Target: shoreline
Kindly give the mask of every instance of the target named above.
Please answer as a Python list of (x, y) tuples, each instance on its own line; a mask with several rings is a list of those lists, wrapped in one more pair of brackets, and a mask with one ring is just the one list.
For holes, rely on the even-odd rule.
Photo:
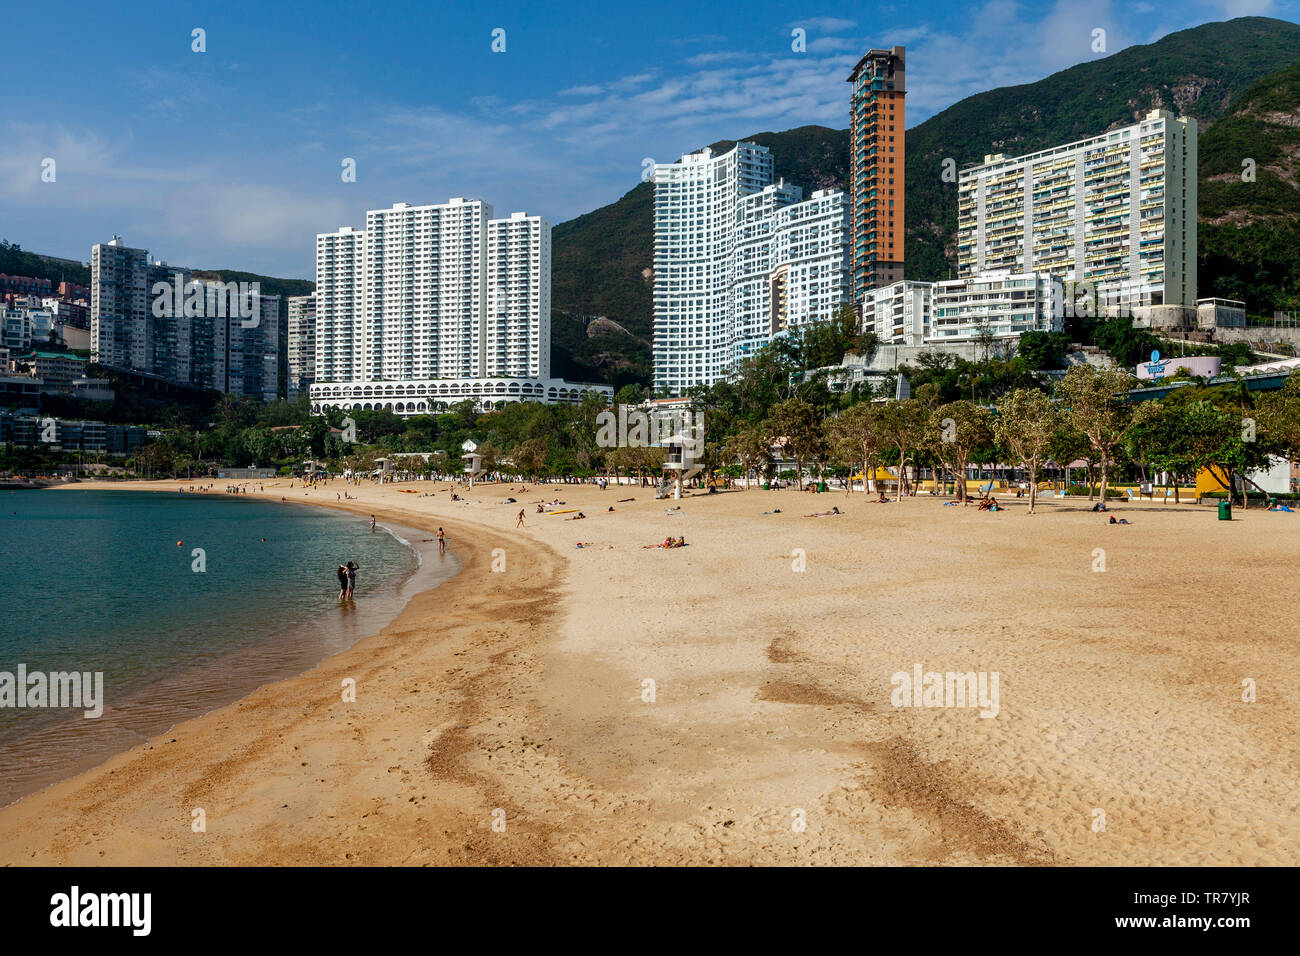
[[(456, 548), (457, 541), (483, 537), (474, 528), (454, 520), (356, 502), (282, 501), (367, 516), (373, 512), (384, 523), (433, 535), (441, 523), (450, 535), (448, 552), (460, 562), (461, 570), (435, 587), (414, 592), (386, 626), (301, 673), (260, 685), (248, 694), (205, 714), (188, 718), (89, 769), (45, 786), (0, 810), (0, 864), (177, 865), (231, 862), (219, 848), (196, 843), (184, 849), (175, 845), (177, 834), (192, 834), (189, 810), (181, 817), (178, 806), (174, 833), (156, 832), (116, 841), (119, 848), (110, 859), (107, 851), (77, 845), (73, 821), (106, 799), (157, 804), (154, 799), (138, 790), (147, 780), (160, 785), (177, 764), (183, 765), (189, 781), (164, 785), (174, 793), (197, 794), (206, 790), (204, 778), (227, 770), (232, 757), (205, 753), (214, 738), (227, 742), (229, 729), (235, 721), (252, 731), (251, 713), (286, 719), (287, 726), (311, 713), (337, 721), (346, 705), (339, 699), (337, 674), (373, 674), (405, 657), (397, 642), (418, 630), (433, 602), (456, 603), (475, 588), (474, 573), (482, 574), (482, 561), (475, 547)], [(243, 762), (266, 753), (283, 736), (259, 715), (253, 744), (240, 746), (236, 760)], [(179, 481), (142, 483), (103, 482), (104, 489), (140, 492), (177, 492)], [(421, 651), (431, 652), (481, 621), (473, 618), (449, 627), (445, 636), (431, 638)], [(33, 838), (33, 833), (50, 832), (50, 812), (58, 813), (66, 821), (49, 845)], [(320, 859), (315, 848), (302, 848), (306, 856), (291, 862), (355, 862), (346, 855), (340, 859)], [(317, 689), (317, 699), (304, 706), (293, 699), (307, 686)], [(267, 482), (267, 493), (248, 495), (278, 502), (280, 489)], [(356, 676), (358, 707), (365, 704), (365, 682)], [(53, 490), (84, 490), (99, 483), (82, 482)], [(121, 789), (128, 779), (135, 794)]]
[[(655, 502), (640, 488), (541, 484), (508, 505), (506, 486), (481, 485), (453, 504), (440, 483), (356, 487), (357, 501), (322, 501), (333, 489), (293, 497), (431, 531), (444, 525), (466, 567), (442, 587), (417, 595), (389, 627), (298, 677), (269, 686), (96, 769), (0, 812), (0, 862), (25, 864), (714, 865), (1281, 865), (1300, 855), (1292, 726), (1300, 717), (1300, 648), (1291, 607), (1276, 595), (1269, 572), (1294, 558), (1298, 516), (1252, 510), (1220, 523), (1211, 509), (1115, 502), (1131, 525), (1111, 525), (1082, 502), (1042, 502), (1033, 521), (1015, 498), (996, 515), (923, 498), (876, 506), (863, 494), (746, 491)], [(1000, 704), (988, 719), (972, 709), (891, 704), (891, 674), (925, 671), (1000, 673)], [(1231, 599), (1205, 604), (1206, 594), (1222, 594), (1224, 568), (1234, 571)], [(562, 499), (564, 514), (536, 515), (535, 500)], [(357, 679), (357, 703), (339, 702), (339, 681)], [(687, 538), (686, 549), (646, 548), (669, 534)], [(1258, 681), (1259, 701), (1243, 703), (1242, 678)], [(190, 831), (191, 810), (206, 810), (207, 833)], [(845, 514), (817, 519), (833, 502)]]
[[(0, 750), (11, 764), (26, 760), (35, 752), (39, 767), (25, 767), (22, 782), (4, 788), (0, 809), (102, 765), (112, 758), (166, 734), (184, 721), (207, 715), (239, 701), (260, 688), (305, 673), (333, 655), (344, 652), (394, 621), (418, 591), (435, 589), (459, 573), (461, 561), (449, 551), (445, 563), (425, 561), (426, 553), (436, 554), (436, 546), (419, 530), (393, 522), (377, 526), (413, 558), (411, 569), (385, 585), (382, 591), (362, 594), (364, 623), (340, 621), (333, 606), (321, 605), (309, 619), (264, 619), (256, 643), (225, 648), (204, 663), (194, 663), (156, 674), (147, 684), (115, 697), (101, 719), (85, 725), (76, 716), (43, 723), (0, 744)], [(157, 487), (133, 488), (110, 489), (127, 492), (167, 493), (175, 490)], [(72, 747), (78, 729), (87, 733), (78, 747)], [(293, 504), (257, 497), (259, 504)]]

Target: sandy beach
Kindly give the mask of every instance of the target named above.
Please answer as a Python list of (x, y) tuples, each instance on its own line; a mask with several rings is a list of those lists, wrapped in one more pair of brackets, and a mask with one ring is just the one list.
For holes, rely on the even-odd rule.
[[(1300, 683), (1300, 639), (1293, 594), (1277, 585), (1300, 553), (1300, 515), (1237, 510), (1231, 523), (1193, 505), (1115, 503), (1112, 513), (1132, 523), (1111, 526), (1082, 501), (1041, 501), (1035, 517), (1015, 498), (997, 515), (923, 498), (877, 505), (861, 494), (747, 491), (656, 502), (647, 488), (541, 485), (522, 495), (488, 484), (452, 503), (442, 482), (348, 488), (357, 500), (338, 504), (341, 481), (314, 492), (267, 481), (264, 497), (350, 510), (430, 531), (443, 525), (465, 570), (444, 585), (416, 596), (390, 626), (301, 676), (274, 684), (0, 811), (0, 862), (19, 865), (984, 864), (1294, 864), (1300, 849), (1300, 758), (1295, 743)], [(895, 707), (893, 676), (922, 671), (998, 673), (997, 716), (982, 717), (977, 707)], [(534, 502), (559, 498), (588, 517), (536, 515)], [(70, 486), (176, 490), (173, 482)], [(689, 548), (644, 549), (669, 535), (684, 536)], [(343, 679), (356, 680), (356, 703), (342, 701)], [(206, 813), (206, 833), (190, 828), (195, 807)], [(1257, 701), (1242, 701), (1244, 679), (1255, 681)], [(804, 517), (838, 505), (842, 517)]]

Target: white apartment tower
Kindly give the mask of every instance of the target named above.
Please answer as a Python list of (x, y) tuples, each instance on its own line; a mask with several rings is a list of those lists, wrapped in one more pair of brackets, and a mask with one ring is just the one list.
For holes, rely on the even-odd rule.
[(476, 358), (481, 375), (550, 378), (551, 248), (549, 224), (540, 217), (518, 212), (505, 219), (488, 220), (485, 271), (487, 288), (485, 318), (478, 337)]
[(345, 229), (317, 236), (316, 335), (315, 381), (310, 387), (314, 412), (329, 407), (388, 408), (399, 414), (424, 414), (470, 398), (483, 409), (511, 400), (576, 401), (588, 390), (613, 397), (609, 386), (571, 386), (550, 377), (551, 226), (543, 217), (517, 213), (497, 220), (489, 203), (455, 197), (444, 204), (414, 206), (403, 202), (367, 213), (365, 230)]
[(848, 201), (842, 191), (824, 190), (803, 201), (800, 188), (773, 180), (773, 158), (767, 148), (744, 142), (716, 157), (710, 150), (684, 156), (676, 163), (655, 165), (654, 330), (654, 386), (677, 395), (696, 384), (711, 384), (729, 375), (740, 361), (788, 329), (829, 317), (848, 297)]
[(316, 287), (317, 328), (315, 380), (320, 381), (347, 381), (362, 378), (362, 351), (364, 328), (359, 319), (364, 313), (364, 232), (343, 226), (337, 233), (317, 235)]
[(960, 278), (969, 278), (985, 272), (1048, 273), (1068, 280), (1092, 282), (1109, 304), (1130, 308), (1149, 305), (1194, 308), (1196, 303), (1197, 121), (1155, 109), (1138, 123), (1084, 140), (1019, 157), (987, 156), (984, 163), (960, 171), (957, 245)]

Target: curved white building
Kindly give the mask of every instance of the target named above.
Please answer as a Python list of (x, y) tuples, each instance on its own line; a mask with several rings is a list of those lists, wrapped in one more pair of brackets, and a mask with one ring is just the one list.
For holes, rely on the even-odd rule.
[(838, 305), (849, 300), (849, 208), (846, 194), (837, 190), (821, 190), (805, 201), (799, 187), (773, 181), (773, 160), (767, 148), (743, 142), (718, 157), (707, 149), (655, 167), (654, 330), (654, 385), (677, 395), (695, 384), (710, 384), (730, 374), (738, 363), (789, 328), (830, 317)]

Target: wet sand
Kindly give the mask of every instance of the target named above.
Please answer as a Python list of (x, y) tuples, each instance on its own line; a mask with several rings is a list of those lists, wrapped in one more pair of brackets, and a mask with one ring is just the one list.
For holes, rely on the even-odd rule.
[[(752, 491), (683, 499), (681, 518), (644, 488), (544, 485), (525, 495), (486, 485), (451, 503), (441, 483), (359, 487), (347, 509), (430, 531), (444, 525), (464, 572), (414, 599), (390, 626), (301, 676), (274, 684), (0, 812), (0, 862), (23, 864), (1294, 864), (1300, 845), (1296, 726), (1300, 632), (1285, 584), (1300, 548), (1300, 515), (1238, 510), (1232, 523), (1193, 505), (1115, 504), (1132, 525), (1113, 526), (1078, 502), (1042, 502), (1035, 517), (1013, 498), (1006, 512), (991, 515), (925, 498), (878, 506), (860, 495)], [(997, 717), (969, 707), (894, 707), (892, 676), (922, 670), (999, 673)], [(265, 496), (334, 507), (340, 483), (308, 494), (267, 482)], [(534, 515), (534, 500), (559, 498), (589, 517)], [(686, 536), (686, 549), (643, 549), (671, 534)], [(341, 701), (341, 681), (356, 679), (356, 703)], [(192, 832), (193, 809), (205, 810), (206, 833)], [(1256, 702), (1241, 700), (1245, 678), (1257, 684)], [(844, 517), (804, 518), (838, 504)]]

